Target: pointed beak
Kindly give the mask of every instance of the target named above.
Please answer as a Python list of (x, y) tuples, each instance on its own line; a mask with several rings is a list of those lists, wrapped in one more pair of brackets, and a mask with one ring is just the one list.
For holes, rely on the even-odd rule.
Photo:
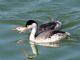
[(10, 30), (16, 31), (15, 27), (14, 29), (12, 29)]

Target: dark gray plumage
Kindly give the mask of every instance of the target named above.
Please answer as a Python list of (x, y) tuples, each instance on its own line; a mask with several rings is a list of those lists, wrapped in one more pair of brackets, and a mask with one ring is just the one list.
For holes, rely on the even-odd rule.
[(61, 25), (60, 22), (56, 21), (52, 21), (52, 22), (47, 23), (40, 25), (40, 26), (37, 31), (35, 36), (36, 36), (45, 31), (52, 30), (53, 30), (53, 31), (58, 29), (58, 27), (59, 29)]

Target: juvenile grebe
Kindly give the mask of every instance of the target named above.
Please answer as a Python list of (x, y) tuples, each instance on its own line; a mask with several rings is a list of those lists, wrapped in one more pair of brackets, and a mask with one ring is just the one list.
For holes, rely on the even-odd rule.
[[(45, 23), (41, 25), (39, 26), (41, 27), (37, 27), (37, 30), (36, 35), (37, 35), (45, 31), (50, 30), (56, 30), (60, 29), (60, 28), (62, 24), (61, 22), (57, 21), (50, 21), (52, 22)], [(27, 26), (32, 24), (33, 23), (34, 23), (38, 26), (37, 22), (33, 20), (28, 20), (26, 23), (25, 27), (18, 27), (15, 29), (12, 30), (16, 30), (20, 32), (21, 32), (25, 31)]]
[(25, 31), (26, 30), (30, 30), (31, 29), (32, 30), (29, 38), (31, 46), (33, 53), (34, 54), (36, 54), (37, 56), (38, 52), (36, 45), (38, 45), (50, 47), (54, 47), (56, 42), (68, 37), (69, 35), (70, 37), (70, 33), (62, 31), (58, 31), (58, 29), (61, 25), (61, 23), (57, 21), (50, 22), (45, 24), (41, 25), (39, 29), (38, 27), (38, 23), (37, 25), (36, 21), (32, 20), (28, 20), (30, 21), (27, 21), (25, 27), (18, 27), (15, 29), (21, 32)]

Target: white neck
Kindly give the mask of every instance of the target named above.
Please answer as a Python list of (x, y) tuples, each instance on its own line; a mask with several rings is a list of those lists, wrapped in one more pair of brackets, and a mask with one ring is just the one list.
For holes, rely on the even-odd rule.
[(33, 25), (31, 33), (29, 39), (32, 41), (36, 40), (35, 39), (35, 34), (37, 30), (37, 24), (35, 23), (31, 24)]

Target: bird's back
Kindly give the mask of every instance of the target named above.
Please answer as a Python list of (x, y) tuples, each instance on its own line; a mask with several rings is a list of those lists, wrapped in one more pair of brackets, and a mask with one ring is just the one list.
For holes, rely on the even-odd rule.
[(54, 21), (47, 23), (40, 25), (40, 26), (37, 31), (36, 34), (36, 36), (45, 31), (54, 30), (56, 30), (60, 28), (61, 26), (61, 22), (57, 21)]

